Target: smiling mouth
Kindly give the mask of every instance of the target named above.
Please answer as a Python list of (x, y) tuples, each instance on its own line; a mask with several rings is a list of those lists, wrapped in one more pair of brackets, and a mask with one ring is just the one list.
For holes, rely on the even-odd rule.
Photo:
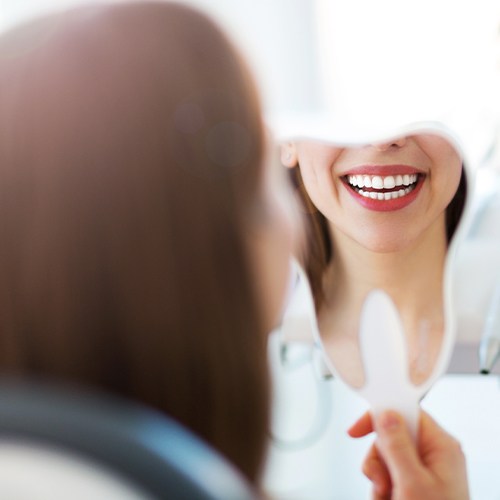
[(418, 173), (407, 174), (383, 176), (365, 175), (347, 175), (343, 177), (344, 182), (354, 191), (363, 197), (381, 201), (395, 199), (405, 197), (415, 189), (423, 175)]

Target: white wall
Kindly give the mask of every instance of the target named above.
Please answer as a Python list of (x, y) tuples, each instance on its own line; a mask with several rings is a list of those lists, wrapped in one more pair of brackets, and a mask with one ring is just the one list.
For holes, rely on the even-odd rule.
[[(457, 2), (453, 0), (333, 0), (182, 0), (208, 12), (220, 21), (238, 43), (249, 60), (259, 80), (266, 108), (273, 111), (315, 111), (319, 109), (333, 111), (337, 117), (346, 117), (353, 121), (372, 121), (391, 118), (406, 121), (419, 118), (440, 118), (450, 115), (457, 116), (466, 124), (474, 122), (469, 130), (476, 131), (478, 123), (489, 125), (500, 117), (500, 62), (498, 32), (500, 20), (500, 3), (496, 0), (479, 0), (472, 2)], [(73, 5), (83, 0), (0, 0), (0, 28), (4, 29), (20, 19), (51, 8)]]
[(187, 3), (200, 7), (217, 18), (241, 47), (249, 60), (258, 78), (267, 108), (280, 109), (292, 108), (299, 111), (305, 111), (319, 106), (319, 90), (320, 86), (315, 57), (315, 0), (183, 0)]

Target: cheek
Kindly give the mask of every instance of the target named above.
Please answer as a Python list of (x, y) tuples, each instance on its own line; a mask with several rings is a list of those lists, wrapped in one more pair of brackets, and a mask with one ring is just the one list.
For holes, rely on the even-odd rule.
[(329, 213), (332, 200), (335, 196), (333, 195), (334, 191), (332, 184), (332, 175), (330, 169), (326, 167), (320, 170), (316, 170), (311, 167), (305, 166), (304, 167), (300, 166), (300, 170), (305, 191), (307, 196), (318, 210), (324, 214)]
[(312, 152), (308, 151), (303, 152), (299, 150), (298, 157), (298, 162), (302, 178), (305, 186), (312, 199), (315, 196), (323, 196), (330, 191), (333, 182), (335, 166), (342, 157), (340, 148), (329, 147), (324, 149), (319, 149)]
[(288, 286), (290, 267), (290, 260), (292, 256), (298, 254), (305, 241), (304, 230), (300, 216), (297, 201), (288, 196), (275, 200), (275, 208), (273, 222), (269, 227), (269, 241), (274, 251), (269, 250), (269, 264), (270, 270), (267, 275), (275, 274), (275, 284), (270, 287), (277, 289), (276, 296), (276, 300), (280, 305), (280, 314), (285, 292)]
[(337, 166), (345, 160), (345, 156), (349, 153), (347, 150), (327, 144), (317, 143), (304, 143), (297, 146), (297, 153), (298, 163), (303, 183), (308, 196), (318, 210), (327, 215), (331, 210), (331, 205), (339, 195), (338, 188), (338, 182), (340, 182), (336, 174)]
[(439, 188), (439, 196), (442, 201), (441, 205), (445, 209), (453, 199), (459, 187), (460, 181), (462, 174), (462, 166), (461, 162), (453, 166), (452, 170), (444, 171), (440, 177)]
[(285, 205), (286, 199), (274, 196), (268, 203), (267, 221), (262, 222), (253, 234), (249, 243), (255, 270), (254, 274), (256, 290), (266, 330), (270, 331), (278, 324), (283, 310), (286, 293), (289, 285), (290, 262), (291, 258), (303, 241), (303, 232), (298, 213), (298, 208), (294, 207), (293, 200)]
[(278, 231), (266, 231), (256, 242), (254, 239), (253, 248), (256, 291), (258, 295), (258, 299), (262, 312), (265, 327), (267, 331), (271, 331), (278, 322), (283, 309), (286, 291), (288, 286), (289, 274), (289, 264), (292, 248), (291, 238), (286, 234), (279, 234)]

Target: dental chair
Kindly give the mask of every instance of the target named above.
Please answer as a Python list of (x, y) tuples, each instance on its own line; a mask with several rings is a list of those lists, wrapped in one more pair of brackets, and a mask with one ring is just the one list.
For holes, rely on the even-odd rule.
[(0, 500), (151, 500), (155, 499), (190, 500), (247, 500), (255, 498), (255, 494), (239, 472), (218, 453), (173, 420), (144, 407), (105, 396), (42, 384), (0, 382)]

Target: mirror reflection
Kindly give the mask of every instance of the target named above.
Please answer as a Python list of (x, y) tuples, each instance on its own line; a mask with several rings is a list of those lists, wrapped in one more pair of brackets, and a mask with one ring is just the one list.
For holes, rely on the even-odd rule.
[(358, 344), (359, 318), (362, 305), (368, 292), (375, 288), (381, 288), (389, 294), (399, 310), (407, 339), (411, 381), (415, 384), (423, 383), (431, 374), (440, 353), (444, 332), (443, 276), (448, 247), (462, 214), (466, 193), (466, 182), (461, 154), (452, 142), (439, 133), (418, 133), (358, 147), (347, 147), (311, 140), (300, 140), (283, 144), (281, 151), (282, 164), (288, 167), (301, 199), (307, 218), (307, 249), (303, 264), (308, 276), (313, 294), (321, 340), (335, 371), (351, 386), (360, 387), (364, 385), (364, 374)]

